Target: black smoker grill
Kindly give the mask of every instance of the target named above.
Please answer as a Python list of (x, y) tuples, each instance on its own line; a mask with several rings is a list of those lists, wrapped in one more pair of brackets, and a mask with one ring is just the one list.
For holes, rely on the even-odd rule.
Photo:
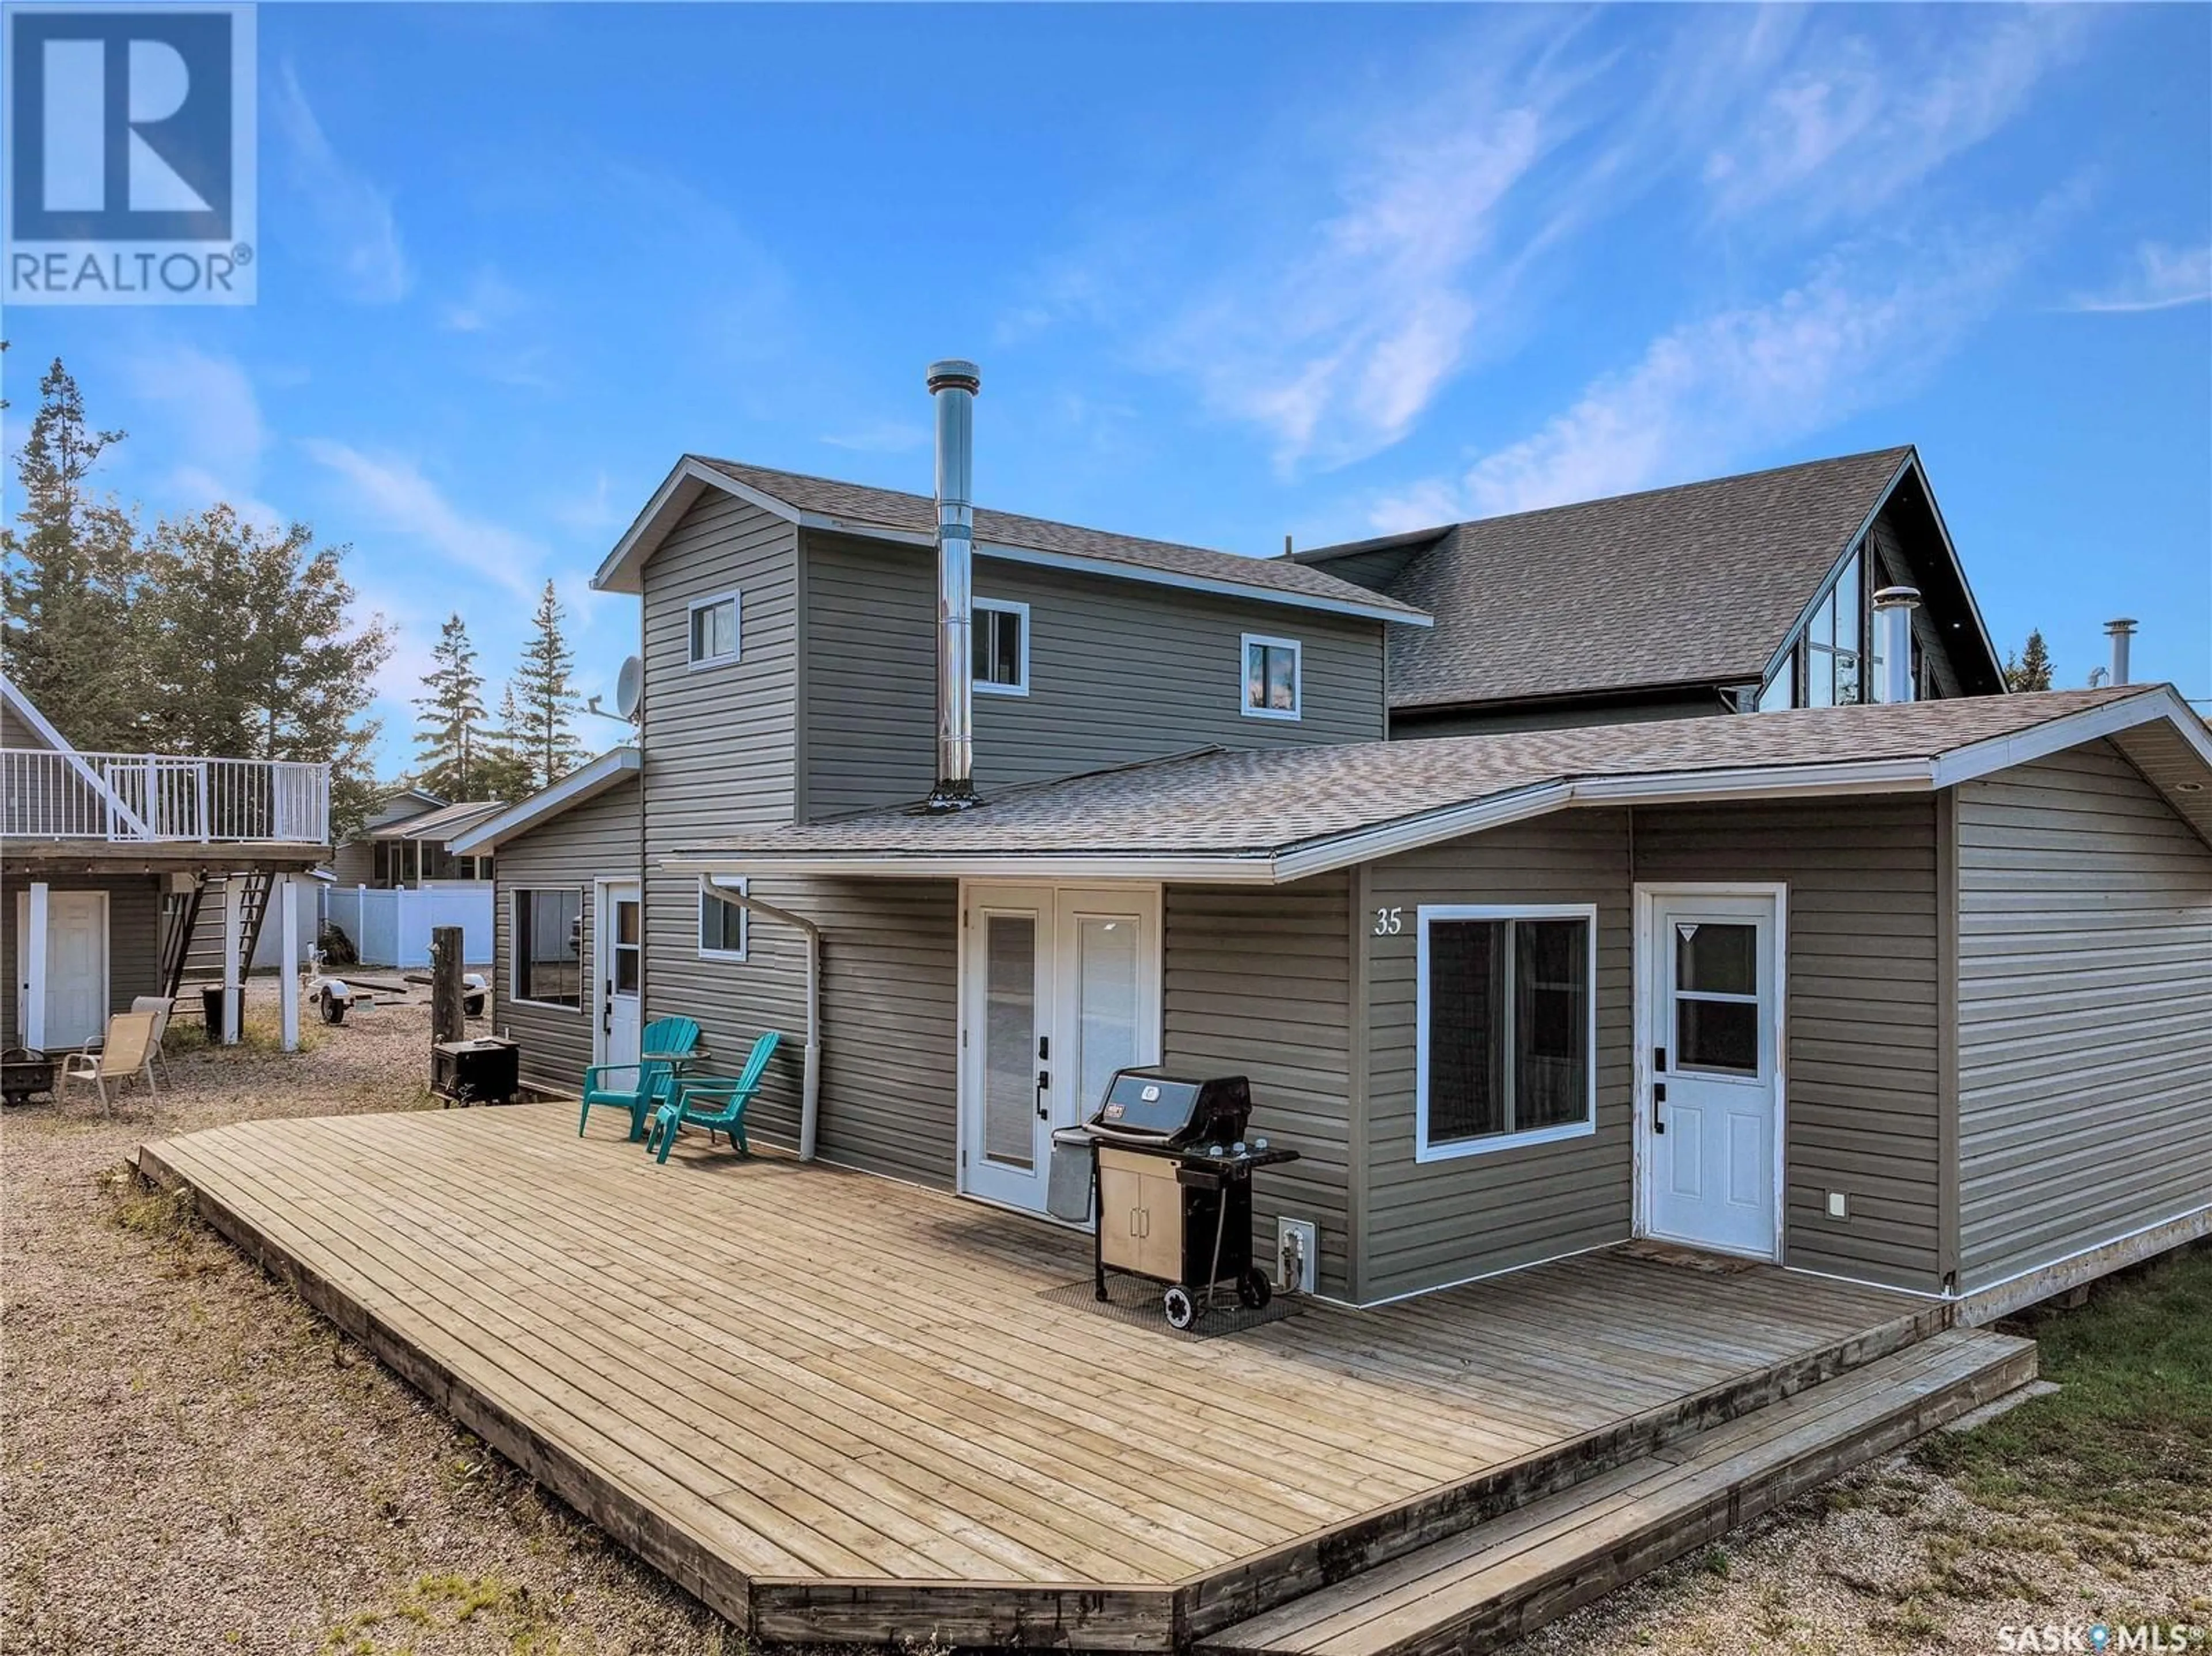
[(1252, 1263), (1251, 1174), (1255, 1168), (1296, 1161), (1299, 1153), (1245, 1138), (1252, 1101), (1245, 1077), (1199, 1078), (1170, 1076), (1156, 1066), (1117, 1071), (1097, 1113), (1084, 1125), (1055, 1137), (1064, 1145), (1088, 1144), (1096, 1210), (1094, 1268), (1097, 1296), (1104, 1301), (1109, 1269), (1165, 1283), (1163, 1305), (1171, 1326), (1187, 1330), (1211, 1305), (1217, 1285), (1231, 1283), (1243, 1305), (1259, 1309), (1270, 1299), (1269, 1278)]
[(513, 1040), (489, 1036), (433, 1044), (432, 1089), (449, 1103), (510, 1102), (519, 1088), (519, 1045)]

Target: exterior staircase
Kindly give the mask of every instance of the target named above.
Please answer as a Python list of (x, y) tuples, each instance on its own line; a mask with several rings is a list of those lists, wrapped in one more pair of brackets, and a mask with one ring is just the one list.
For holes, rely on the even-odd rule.
[(1802, 1493), (2031, 1381), (2037, 1373), (2034, 1343), (1983, 1331), (1953, 1328), (1717, 1425), (1667, 1442), (1644, 1454), (1200, 1639), (1194, 1648), (1211, 1656), (1428, 1656), (1494, 1650)]
[(168, 996), (173, 999), (185, 992), (186, 982), (222, 982), (224, 919), (228, 882), (234, 878), (241, 882), (242, 935), (241, 971), (251, 966), (270, 907), (276, 876), (266, 870), (207, 877), (188, 892), (167, 894), (162, 911), (162, 968)]

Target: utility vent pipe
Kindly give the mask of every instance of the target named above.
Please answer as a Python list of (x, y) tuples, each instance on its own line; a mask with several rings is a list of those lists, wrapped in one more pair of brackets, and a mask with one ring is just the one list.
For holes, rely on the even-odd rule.
[(2133, 618), (2121, 617), (2109, 621), (2104, 628), (2111, 639), (2111, 683), (2117, 686), (2130, 684), (2131, 638), (2137, 628), (2137, 622)]
[(1893, 585), (1881, 589), (1874, 594), (1875, 642), (1881, 658), (1881, 678), (1875, 687), (1879, 701), (1887, 703), (1905, 702), (1914, 700), (1912, 664), (1912, 617), (1922, 599), (1917, 590), (1908, 585)]
[(937, 783), (927, 803), (932, 810), (956, 810), (977, 804), (972, 783), (972, 449), (974, 397), (980, 387), (980, 372), (973, 362), (957, 359), (937, 361), (927, 369), (927, 386), (935, 401), (935, 488), (938, 571), (938, 691)]

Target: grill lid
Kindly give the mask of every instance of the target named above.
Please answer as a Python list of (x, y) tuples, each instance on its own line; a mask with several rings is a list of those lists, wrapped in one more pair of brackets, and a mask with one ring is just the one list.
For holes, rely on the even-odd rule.
[(1249, 1084), (1244, 1077), (1201, 1078), (1169, 1075), (1157, 1065), (1119, 1070), (1110, 1082), (1101, 1107), (1090, 1125), (1095, 1131), (1110, 1136), (1172, 1144), (1207, 1138), (1231, 1141), (1242, 1137), (1250, 1112)]

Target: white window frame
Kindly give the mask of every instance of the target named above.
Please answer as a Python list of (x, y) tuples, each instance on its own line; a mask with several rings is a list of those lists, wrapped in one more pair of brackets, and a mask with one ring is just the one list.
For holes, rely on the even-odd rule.
[[(1243, 715), (1249, 718), (1294, 721), (1303, 719), (1303, 641), (1284, 637), (1245, 633), (1241, 637), (1237, 673), (1238, 697)], [(1251, 706), (1249, 662), (1250, 649), (1255, 646), (1288, 649), (1293, 655), (1293, 705), (1288, 711)]]
[[(509, 1004), (586, 1016), (585, 989), (588, 974), (584, 968), (585, 944), (581, 921), (591, 905), (591, 894), (586, 889), (555, 883), (544, 884), (517, 884), (508, 889), (508, 998)], [(523, 995), (520, 989), (520, 969), (522, 963), (516, 905), (519, 899), (534, 892), (572, 891), (578, 897), (578, 1002), (575, 1005), (536, 999)]]
[[(1598, 909), (1595, 904), (1526, 905), (1420, 905), (1417, 909), (1417, 1080), (1415, 1161), (1423, 1163), (1498, 1152), (1595, 1135), (1596, 1123)], [(1430, 933), (1431, 922), (1525, 920), (1581, 919), (1586, 925), (1586, 1095), (1584, 1117), (1577, 1122), (1432, 1143), (1430, 1137)]]
[[(734, 908), (739, 916), (740, 945), (736, 950), (707, 948), (702, 941), (706, 904), (715, 900), (703, 886), (698, 895), (700, 912), (694, 932), (696, 957), (705, 961), (744, 962), (749, 958), (750, 934), (750, 911), (732, 903), (721, 906)], [(711, 876), (706, 884), (749, 896), (749, 877), (735, 876)]]
[(1018, 682), (1013, 685), (1002, 684), (975, 676), (971, 660), (971, 684), (975, 693), (1027, 697), (1030, 692), (1030, 605), (1024, 602), (981, 597), (972, 598), (971, 606), (975, 612), (992, 612), (1015, 615), (1019, 620)]
[[(686, 612), (686, 648), (688, 666), (692, 671), (717, 667), (740, 660), (742, 654), (742, 604), (740, 592), (733, 590), (697, 597), (688, 603)], [(732, 649), (726, 653), (702, 657), (693, 654), (697, 641), (696, 622), (698, 611), (727, 603), (732, 609)]]

